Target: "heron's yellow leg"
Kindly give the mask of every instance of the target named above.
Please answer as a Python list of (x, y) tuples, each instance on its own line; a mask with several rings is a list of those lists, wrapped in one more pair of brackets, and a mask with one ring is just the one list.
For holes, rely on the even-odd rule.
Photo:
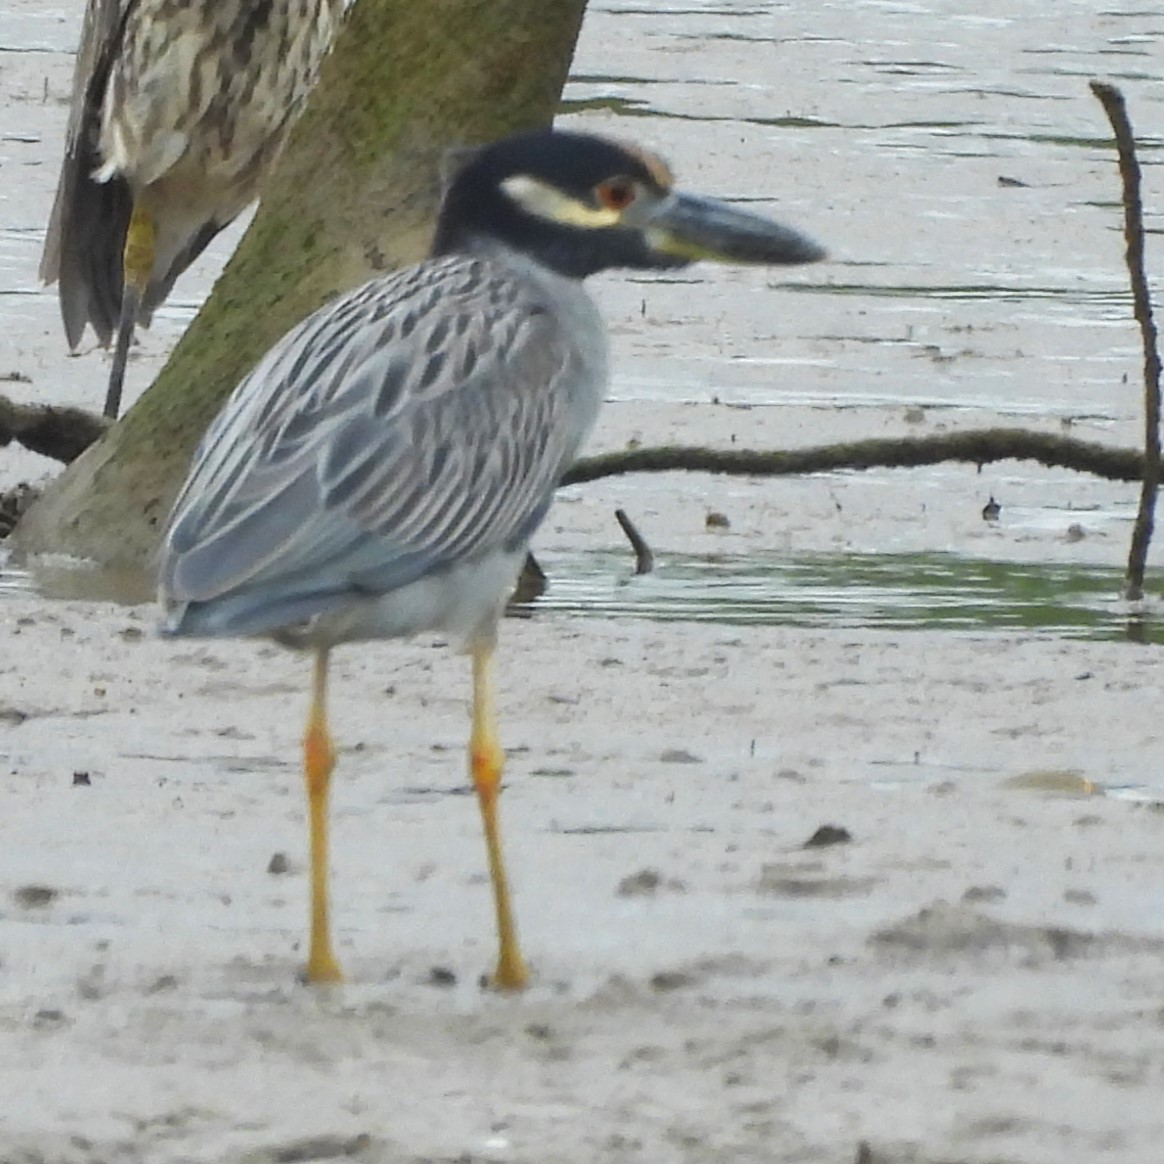
[(141, 301), (148, 286), (155, 259), (156, 233), (153, 217), (135, 201), (127, 231), (123, 252), (123, 279), (122, 298), (117, 338), (103, 413), (107, 417), (115, 420), (119, 412), (129, 348), (132, 339)]
[(311, 704), (304, 740), (304, 770), (308, 804), (310, 851), (310, 937), (305, 979), (311, 983), (338, 982), (342, 976), (332, 950), (328, 906), (328, 807), (330, 779), (335, 762), (335, 754), (327, 724), (326, 706), (328, 651), (322, 648), (315, 655)]
[(156, 233), (153, 217), (135, 201), (128, 228), (123, 253), (123, 282), (141, 295), (147, 287), (154, 263), (155, 255)]
[(492, 644), (485, 646), (474, 646), (472, 653), (473, 686), (472, 723), (469, 752), (471, 773), (482, 817), (495, 905), (499, 945), (498, 963), (489, 983), (500, 990), (520, 990), (527, 984), (528, 972), (519, 950), (502, 853), (497, 818), (497, 804), (504, 758), (497, 735), (491, 688)]

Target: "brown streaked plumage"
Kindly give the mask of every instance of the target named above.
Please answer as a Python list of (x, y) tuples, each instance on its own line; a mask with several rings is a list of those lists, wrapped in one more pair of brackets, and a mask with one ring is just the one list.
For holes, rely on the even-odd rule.
[(89, 324), (105, 346), (118, 334), (105, 413), (117, 415), (126, 353), (136, 323), (147, 324), (177, 278), (215, 236), (258, 195), (260, 183), (282, 147), (338, 27), (344, 0), (88, 0), (77, 58), (65, 154), (40, 269), (45, 282), (59, 281), (61, 309), (68, 343), (75, 348)]

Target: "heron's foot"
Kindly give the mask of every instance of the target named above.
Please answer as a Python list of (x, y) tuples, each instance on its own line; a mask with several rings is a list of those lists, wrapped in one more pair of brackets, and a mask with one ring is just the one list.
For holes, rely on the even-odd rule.
[(304, 981), (310, 985), (329, 985), (338, 983), (343, 981), (343, 976), (338, 963), (330, 949), (312, 949), (304, 969)]
[(514, 993), (524, 990), (529, 982), (529, 972), (523, 959), (517, 949), (507, 950), (503, 949), (500, 954), (496, 968), (492, 974), (484, 977), (483, 982), (486, 989), (499, 992)]

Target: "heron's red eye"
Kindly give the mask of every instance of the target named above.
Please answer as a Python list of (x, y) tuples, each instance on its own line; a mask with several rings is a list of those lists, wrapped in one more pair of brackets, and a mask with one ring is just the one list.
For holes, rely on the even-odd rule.
[(634, 202), (637, 194), (634, 183), (630, 179), (622, 178), (614, 178), (599, 184), (595, 189), (595, 196), (599, 205), (607, 210), (621, 211)]

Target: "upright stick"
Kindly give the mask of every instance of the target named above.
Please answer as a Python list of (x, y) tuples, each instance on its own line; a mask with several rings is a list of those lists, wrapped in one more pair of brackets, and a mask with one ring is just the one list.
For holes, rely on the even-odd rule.
[(1153, 530), (1155, 505), (1160, 479), (1160, 383), (1161, 365), (1148, 285), (1144, 267), (1144, 234), (1140, 188), (1141, 178), (1132, 129), (1127, 114), (1124, 96), (1117, 87), (1093, 80), (1090, 87), (1106, 112), (1115, 134), (1122, 182), (1125, 220), (1126, 261), (1132, 287), (1134, 315), (1140, 328), (1144, 358), (1144, 396), (1145, 452), (1140, 503), (1134, 528), (1127, 567), (1125, 597), (1133, 602), (1142, 598), (1145, 563)]

